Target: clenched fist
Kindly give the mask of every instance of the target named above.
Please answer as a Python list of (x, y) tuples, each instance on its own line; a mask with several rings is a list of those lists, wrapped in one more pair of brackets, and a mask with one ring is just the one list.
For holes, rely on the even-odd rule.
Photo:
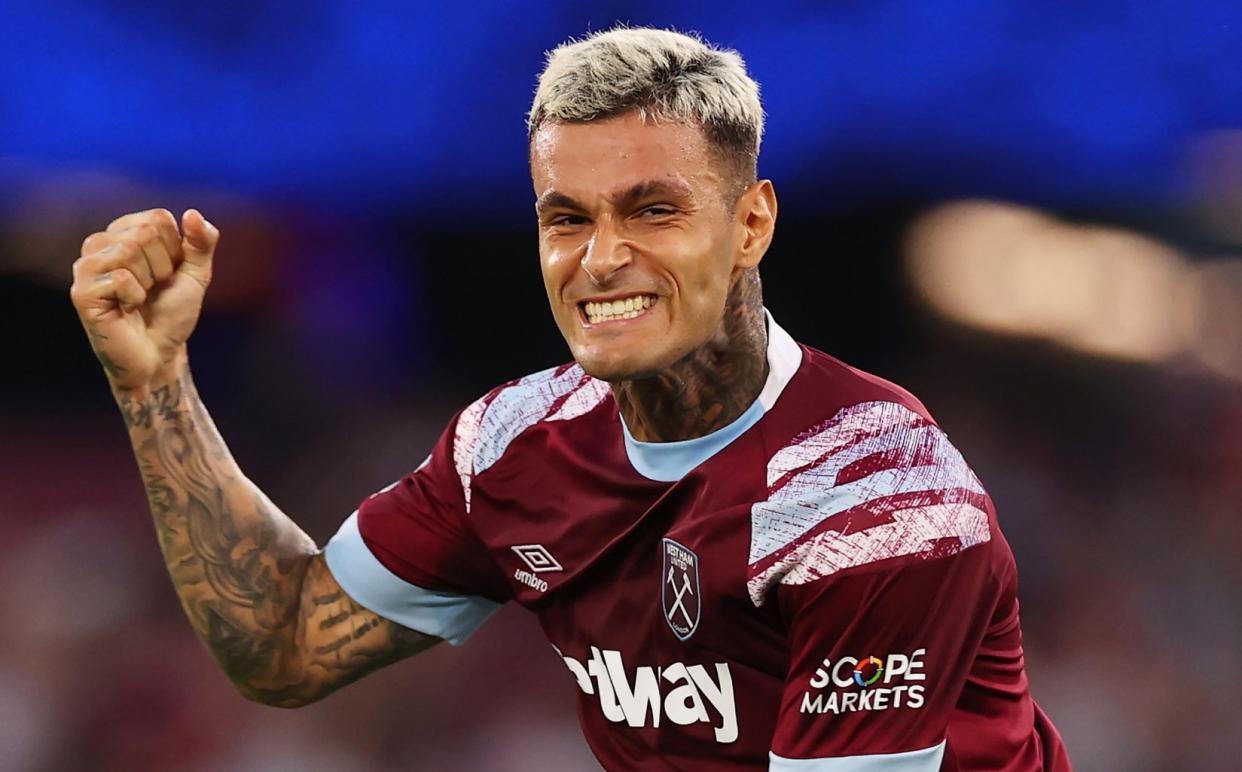
[(196, 209), (187, 210), (182, 217), (180, 231), (174, 214), (163, 208), (124, 215), (112, 222), (105, 231), (91, 234), (83, 243), (80, 257), (73, 265), (74, 282), (69, 293), (94, 349), (114, 389), (126, 391), (154, 386), (177, 377), (177, 369), (185, 364), (185, 345), (199, 318), (205, 292), (210, 281), (213, 254), (220, 234)]

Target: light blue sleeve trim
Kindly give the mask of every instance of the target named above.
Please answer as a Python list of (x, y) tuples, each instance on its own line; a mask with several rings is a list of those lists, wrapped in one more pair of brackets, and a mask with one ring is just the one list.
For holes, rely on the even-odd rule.
[(357, 522), (356, 510), (341, 526), (325, 548), (326, 563), (341, 588), (358, 603), (377, 614), (413, 630), (443, 639), (454, 645), (462, 644), (501, 604), (481, 597), (431, 591), (412, 584), (394, 574), (377, 559), (362, 539)]
[(770, 772), (939, 772), (946, 745), (946, 740), (937, 745), (926, 749), (899, 753), (863, 755), (831, 758), (799, 759), (785, 758), (770, 752)]

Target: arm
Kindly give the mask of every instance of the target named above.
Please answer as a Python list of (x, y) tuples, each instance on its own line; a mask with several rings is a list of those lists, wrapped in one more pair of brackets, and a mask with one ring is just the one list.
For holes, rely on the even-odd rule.
[(400, 626), (361, 607), (340, 589), (312, 540), (246, 478), (229, 453), (197, 393), (187, 367), (175, 380), (146, 394), (120, 391), (116, 395), (127, 425), (144, 482), (161, 548), (174, 586), (194, 630), (239, 690), (249, 699), (285, 708), (307, 704), (385, 665), (424, 650), (439, 640)]
[(196, 323), (218, 233), (195, 211), (183, 217), (184, 241), (170, 212), (155, 210), (119, 218), (105, 232), (89, 236), (74, 269), (73, 300), (122, 412), (144, 481), (160, 545), (174, 586), (194, 630), (244, 696), (268, 704), (289, 707), (307, 704), (385, 665), (424, 650), (440, 640), (404, 628), (359, 606), (339, 588), (313, 541), (244, 476), (228, 450), (195, 391), (184, 344)]
[(782, 585), (777, 592), (790, 632), (791, 662), (772, 746), (772, 770), (890, 770), (894, 772), (931, 772), (941, 768), (949, 725), (989, 629), (999, 590), (991, 571), (990, 547), (986, 542), (945, 557), (889, 560), (901, 567), (865, 566), (801, 585)]
[[(995, 727), (971, 721), (971, 716), (1000, 714), (1005, 699), (980, 706), (979, 698), (1002, 680), (981, 686), (978, 678), (1003, 658), (1013, 662), (1012, 640), (1003, 640), (1006, 629), (1016, 637), (1018, 629), (1003, 620), (1002, 601), (1015, 601), (1012, 587), (1002, 581), (1006, 547), (996, 530), (993, 508), (982, 485), (944, 433), (930, 419), (899, 403), (879, 401), (848, 406), (769, 461), (769, 479), (779, 480), (760, 509), (768, 515), (754, 533), (767, 554), (752, 566), (752, 599), (776, 598), (789, 631), (790, 663), (771, 751), (772, 770), (927, 772), (959, 768), (962, 727), (994, 742)], [(998, 757), (960, 765), (963, 769), (999, 769)]]

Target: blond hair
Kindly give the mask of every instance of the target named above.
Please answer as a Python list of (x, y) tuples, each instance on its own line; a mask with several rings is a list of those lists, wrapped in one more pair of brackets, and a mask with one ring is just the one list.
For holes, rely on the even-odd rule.
[(551, 122), (584, 122), (613, 117), (635, 109), (644, 120), (681, 122), (699, 126), (710, 144), (746, 182), (754, 181), (764, 122), (758, 84), (747, 73), (744, 61), (736, 51), (715, 47), (696, 36), (663, 29), (619, 27), (567, 42), (549, 52), (527, 120), (528, 136), (531, 140), (542, 125)]

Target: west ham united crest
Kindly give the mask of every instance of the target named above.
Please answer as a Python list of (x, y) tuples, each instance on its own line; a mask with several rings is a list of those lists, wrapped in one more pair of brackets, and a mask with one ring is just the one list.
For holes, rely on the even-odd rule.
[(699, 559), (694, 552), (673, 540), (665, 538), (662, 543), (663, 558), (662, 579), (662, 604), (666, 620), (674, 633), (680, 640), (686, 640), (693, 634), (699, 623), (701, 610), (699, 574)]

